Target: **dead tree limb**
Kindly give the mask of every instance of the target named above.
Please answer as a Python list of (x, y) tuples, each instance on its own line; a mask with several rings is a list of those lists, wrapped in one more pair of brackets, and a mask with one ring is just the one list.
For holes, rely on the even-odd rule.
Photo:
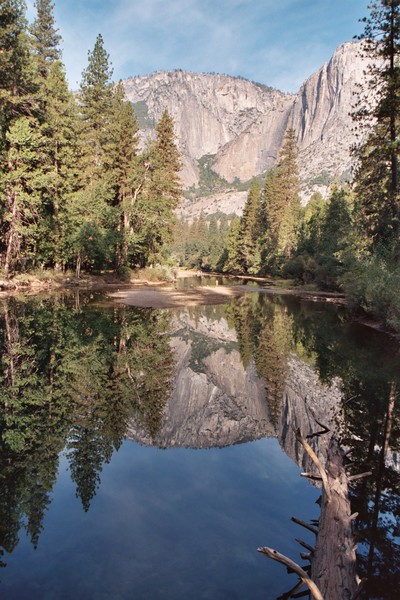
[(314, 527), (295, 517), (291, 517), (291, 520), (295, 523), (307, 529), (316, 535), (318, 535), (318, 529)]
[(325, 434), (330, 432), (330, 429), (325, 425), (316, 419), (315, 415), (313, 415), (314, 417), (315, 422), (321, 427), (322, 427), (322, 430), (320, 431), (315, 432), (306, 436), (308, 438), (306, 439), (311, 439), (314, 437), (318, 437)]
[(367, 471), (369, 472), (366, 472), (358, 474), (348, 476), (348, 482), (350, 482), (367, 477), (371, 476), (372, 475), (372, 471)]
[(302, 540), (295, 538), (295, 541), (300, 545), (311, 552), (312, 554), (315, 550), (315, 547), (314, 547), (307, 543)]
[(321, 476), (313, 475), (315, 474), (305, 473), (304, 472), (300, 474), (300, 476), (306, 478), (318, 481), (320, 481), (322, 480)]
[(328, 501), (329, 503), (331, 498), (330, 495), (330, 489), (328, 483), (327, 475), (325, 469), (320, 461), (314, 451), (308, 443), (306, 439), (301, 435), (300, 429), (296, 429), (296, 437), (299, 442), (304, 448), (307, 453), (317, 468), (320, 474), (322, 481), (323, 487)]
[(307, 573), (296, 563), (289, 558), (282, 554), (271, 548), (266, 547), (262, 547), (257, 549), (258, 552), (262, 553), (268, 557), (283, 564), (297, 574), (305, 585), (307, 585), (312, 595), (315, 600), (324, 600), (323, 596), (317, 586)]

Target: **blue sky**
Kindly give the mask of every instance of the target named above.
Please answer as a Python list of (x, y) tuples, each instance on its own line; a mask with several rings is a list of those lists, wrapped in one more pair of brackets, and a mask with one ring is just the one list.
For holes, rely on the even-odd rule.
[[(336, 47), (362, 31), (359, 19), (368, 15), (368, 0), (109, 0), (53, 0), (55, 5), (54, 13), (63, 41), (63, 58), (71, 88), (76, 89), (87, 62), (87, 52), (93, 48), (98, 32), (102, 35), (113, 66), (115, 80), (162, 70), (181, 69), (196, 72), (215, 72), (241, 76), (286, 91), (297, 91), (303, 81), (329, 59)], [(32, 21), (34, 0), (28, 0), (28, 18)]]

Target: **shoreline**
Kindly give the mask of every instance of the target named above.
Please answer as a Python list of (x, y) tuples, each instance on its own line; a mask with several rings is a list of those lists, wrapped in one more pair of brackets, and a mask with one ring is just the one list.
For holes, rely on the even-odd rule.
[[(83, 291), (102, 291), (115, 302), (126, 305), (156, 309), (206, 305), (215, 305), (227, 303), (230, 299), (240, 297), (248, 293), (261, 293), (273, 296), (293, 296), (305, 301), (331, 303), (344, 307), (348, 303), (344, 294), (335, 292), (312, 291), (295, 288), (274, 287), (271, 279), (247, 276), (234, 276), (212, 273), (201, 273), (201, 277), (225, 277), (229, 279), (241, 279), (250, 282), (265, 282), (265, 288), (250, 285), (203, 285), (186, 288), (179, 288), (170, 281), (153, 281), (133, 277), (130, 281), (120, 280), (112, 274), (100, 275), (85, 275), (80, 278), (60, 275), (42, 278), (29, 275), (22, 281), (0, 279), (0, 300), (22, 296), (26, 298), (45, 293)], [(391, 330), (383, 324), (366, 315), (359, 315), (352, 318), (354, 322), (388, 335), (400, 342), (400, 333)], [(198, 276), (198, 271), (181, 269), (176, 272), (175, 282), (182, 278)]]

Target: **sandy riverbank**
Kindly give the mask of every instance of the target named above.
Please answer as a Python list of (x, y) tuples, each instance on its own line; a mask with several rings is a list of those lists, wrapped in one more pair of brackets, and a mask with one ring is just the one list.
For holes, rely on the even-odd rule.
[(152, 286), (135, 286), (130, 289), (116, 291), (109, 294), (116, 302), (139, 307), (166, 308), (189, 306), (196, 306), (210, 304), (222, 304), (227, 302), (229, 298), (241, 296), (249, 290), (244, 286), (229, 286), (214, 287), (201, 286), (193, 288), (181, 289), (177, 289), (171, 286), (154, 287)]

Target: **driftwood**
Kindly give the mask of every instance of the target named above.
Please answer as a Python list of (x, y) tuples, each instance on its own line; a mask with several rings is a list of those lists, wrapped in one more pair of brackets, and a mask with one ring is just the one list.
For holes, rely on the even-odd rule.
[[(258, 548), (259, 552), (283, 564), (300, 577), (301, 582), (307, 585), (313, 598), (317, 600), (352, 600), (358, 596), (359, 589), (356, 571), (356, 550), (351, 524), (357, 515), (351, 513), (348, 486), (349, 482), (366, 476), (371, 473), (347, 476), (344, 466), (345, 453), (341, 448), (336, 437), (332, 435), (328, 448), (326, 466), (323, 465), (307, 441), (313, 434), (305, 438), (298, 429), (295, 435), (313, 462), (318, 471), (318, 475), (306, 473), (301, 475), (314, 479), (318, 479), (322, 482), (321, 513), (316, 527), (293, 517), (293, 521), (309, 530), (316, 535), (316, 543), (314, 547), (298, 539), (299, 544), (309, 550), (309, 554), (301, 554), (302, 558), (310, 561), (311, 565), (310, 575), (304, 569), (287, 557), (270, 548)], [(298, 585), (280, 598), (293, 598), (294, 588), (299, 589)], [(324, 432), (318, 432), (319, 435), (328, 431), (324, 426)]]
[(328, 450), (328, 458), (325, 470), (329, 497), (324, 488), (322, 495), (320, 521), (315, 550), (311, 564), (311, 576), (318, 586), (325, 600), (352, 600), (357, 590), (356, 565), (356, 549), (352, 529), (352, 516), (348, 491), (348, 478), (343, 465), (343, 453), (336, 438), (332, 436)]
[(284, 555), (279, 553), (275, 549), (264, 547), (257, 550), (262, 553), (268, 557), (281, 563), (285, 565), (289, 569), (294, 572), (299, 576), (303, 583), (307, 585), (314, 598), (317, 600), (324, 600), (324, 599), (313, 580), (310, 577), (299, 565)]

